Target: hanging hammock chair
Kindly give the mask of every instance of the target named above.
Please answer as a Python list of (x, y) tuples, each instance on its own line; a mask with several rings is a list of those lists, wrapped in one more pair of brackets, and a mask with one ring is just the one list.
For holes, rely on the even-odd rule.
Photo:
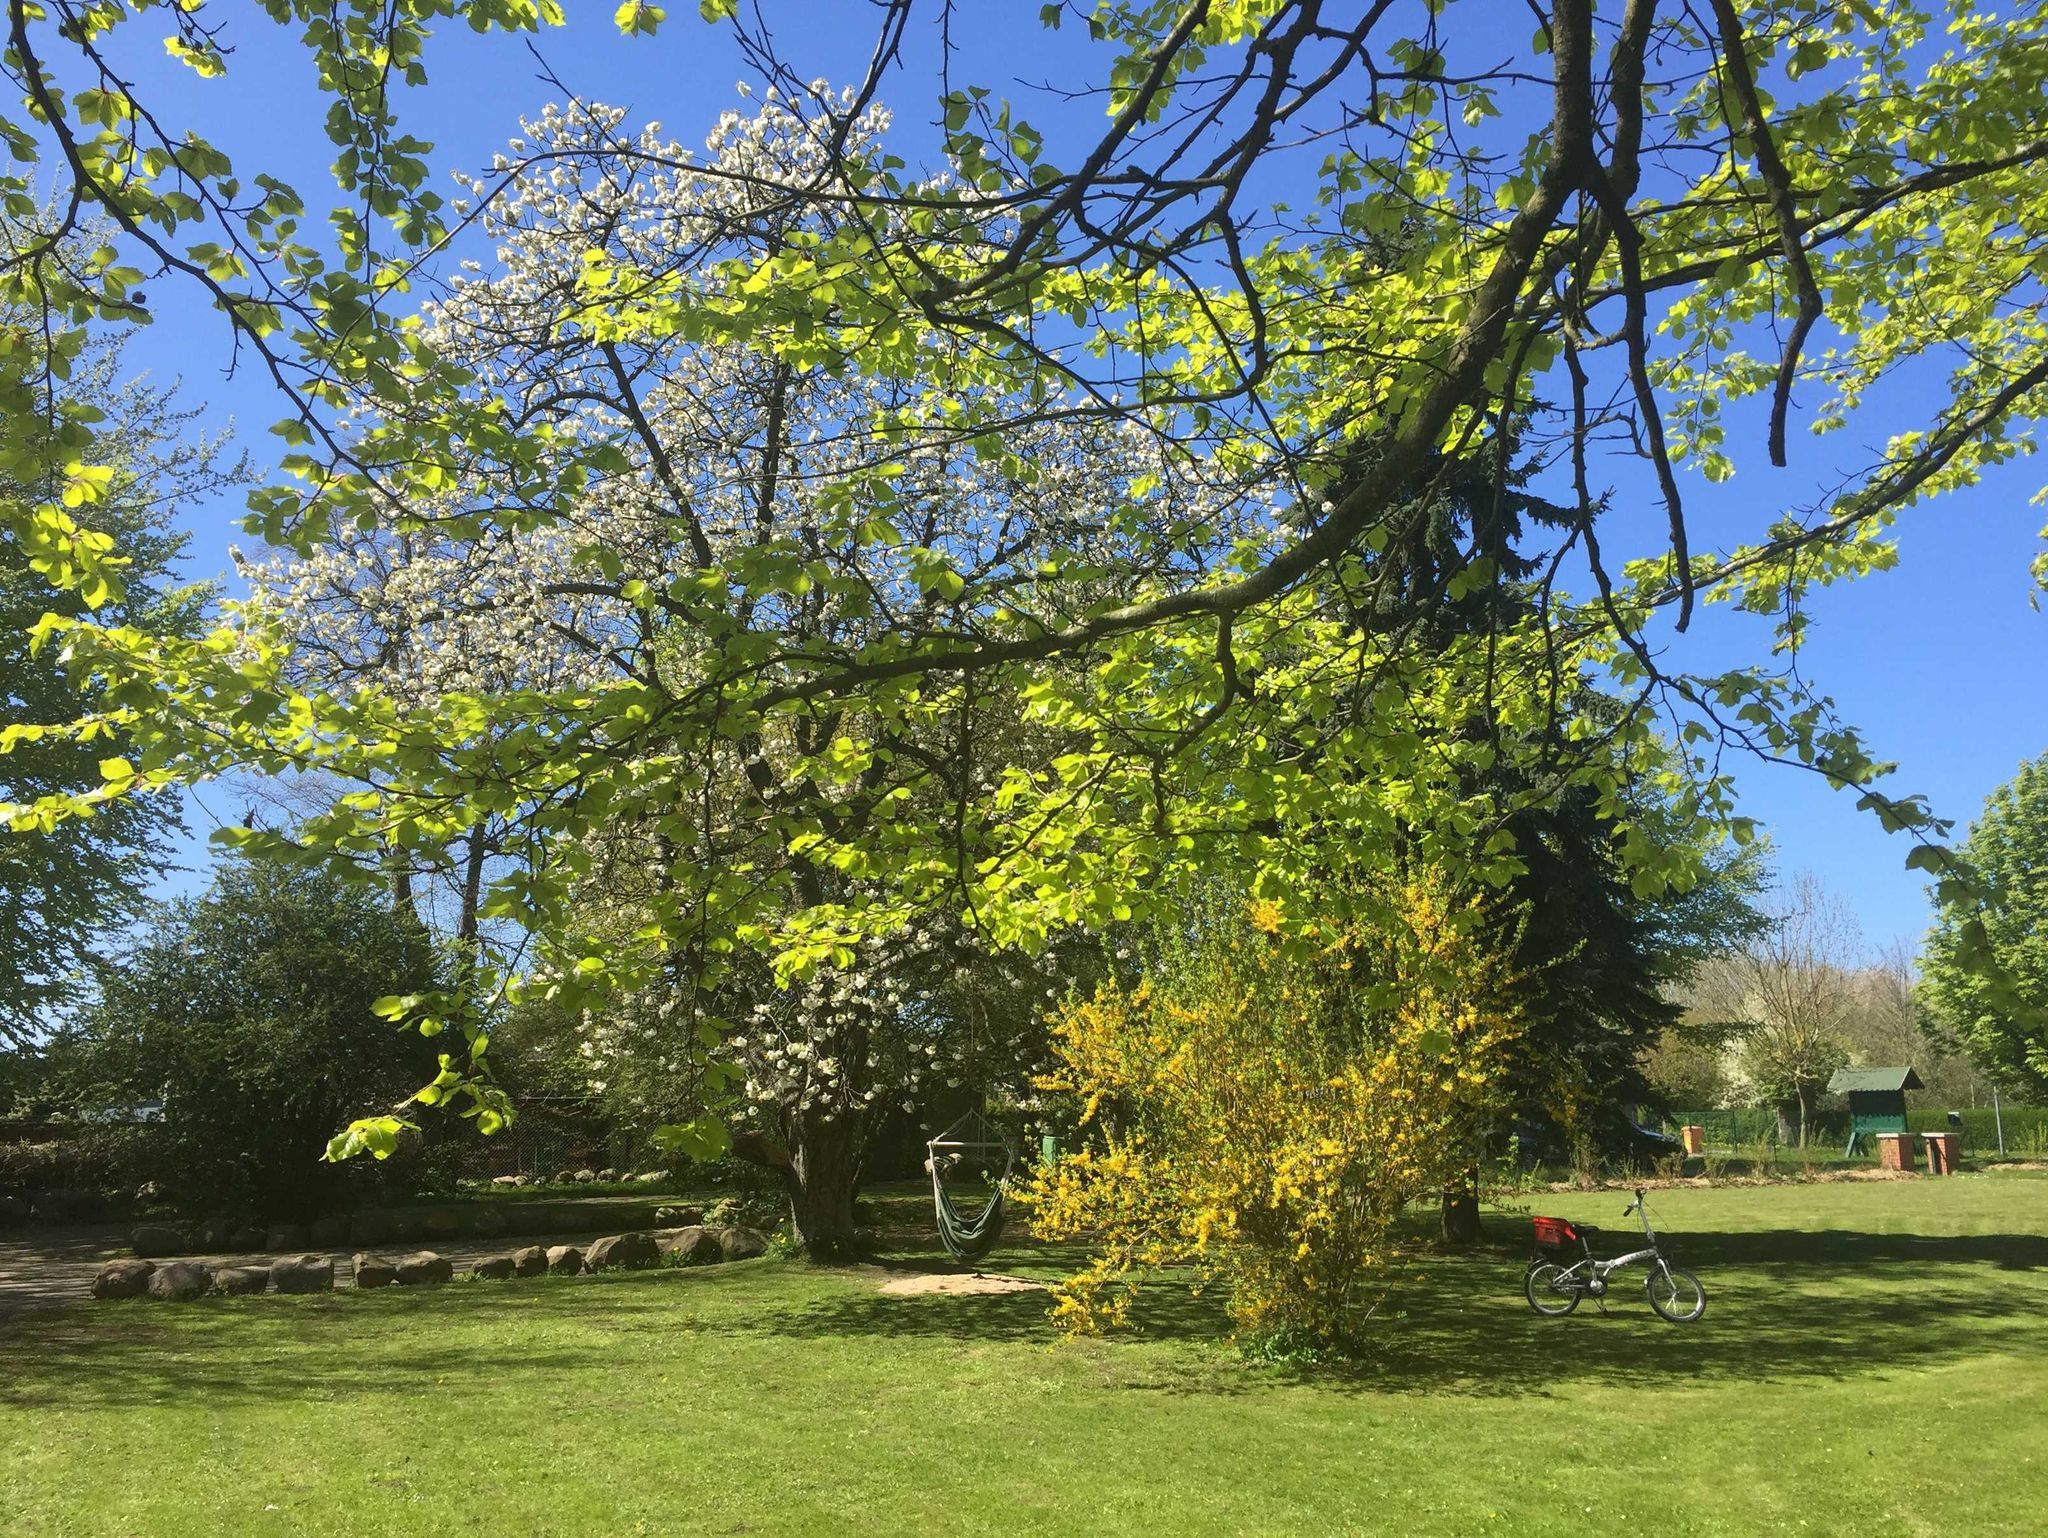
[[(928, 1141), (927, 1169), (931, 1174), (937, 1226), (942, 1245), (955, 1260), (972, 1261), (986, 1256), (1000, 1240), (1006, 1212), (1006, 1182), (1015, 1164), (1015, 1150), (1001, 1129), (976, 1110), (971, 1110)], [(957, 1203), (947, 1183), (952, 1175), (979, 1169), (987, 1174), (993, 1192), (978, 1212), (970, 1212)]]

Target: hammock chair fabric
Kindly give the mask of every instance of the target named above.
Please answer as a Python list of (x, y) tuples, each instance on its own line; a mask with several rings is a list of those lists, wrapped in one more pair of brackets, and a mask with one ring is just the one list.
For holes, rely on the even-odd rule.
[[(970, 1111), (929, 1141), (926, 1166), (931, 1175), (937, 1225), (942, 1245), (955, 1260), (975, 1261), (987, 1255), (1000, 1240), (1006, 1213), (1006, 1183), (1015, 1163), (1015, 1151), (1004, 1134), (977, 1111)], [(993, 1194), (977, 1213), (969, 1211), (956, 1202), (947, 1184), (948, 1176), (962, 1164), (976, 1163), (991, 1171)]]

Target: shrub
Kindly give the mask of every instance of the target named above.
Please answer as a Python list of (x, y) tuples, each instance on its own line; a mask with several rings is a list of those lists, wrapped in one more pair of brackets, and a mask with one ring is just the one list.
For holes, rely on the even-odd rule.
[(429, 1174), (431, 1150), (415, 1145), (378, 1167), (346, 1168), (321, 1162), (327, 1138), (353, 1117), (400, 1099), (433, 1073), (434, 1045), (372, 1014), (376, 997), (431, 986), (434, 971), (431, 944), (382, 894), (328, 873), (263, 862), (235, 861), (224, 867), (205, 896), (168, 905), (129, 955), (102, 970), (98, 995), (76, 1031), (52, 1053), (84, 1114), (160, 1099), (163, 1119), (147, 1129), (148, 1169), (136, 1169), (190, 1209), (288, 1215), (337, 1204), (366, 1182), (414, 1185)]
[(1502, 1102), (1509, 1045), (1523, 1030), (1514, 974), (1489, 944), (1485, 907), (1429, 877), (1391, 893), (1383, 923), (1318, 941), (1282, 939), (1274, 910), (1261, 905), (1206, 923), (1133, 987), (1110, 985), (1064, 1009), (1054, 1027), (1055, 1070), (1039, 1086), (1078, 1101), (1086, 1145), (1037, 1169), (1021, 1194), (1039, 1235), (1056, 1240), (1091, 1233), (1101, 1245), (1095, 1261), (1056, 1289), (1055, 1318), (1076, 1333), (1122, 1324), (1144, 1278), (1166, 1266), (1192, 1266), (1195, 1285), (1222, 1284), (1238, 1331), (1268, 1344), (1351, 1349), (1396, 1257), (1396, 1222), (1409, 1200), (1436, 1194), (1470, 1167), (1479, 1129)]
[(78, 1217), (125, 1212), (132, 1193), (155, 1166), (150, 1157), (152, 1128), (133, 1126), (71, 1126), (48, 1128), (50, 1136), (0, 1142), (0, 1194), (34, 1199), (40, 1207)]

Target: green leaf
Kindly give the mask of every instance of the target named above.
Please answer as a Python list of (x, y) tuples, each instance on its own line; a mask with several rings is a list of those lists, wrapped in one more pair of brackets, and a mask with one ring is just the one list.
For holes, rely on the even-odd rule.
[[(626, 35), (653, 35), (666, 18), (664, 7), (648, 3), (644, 0), (626, 0), (616, 10), (614, 19), (619, 31)], [(715, 0), (704, 0), (707, 8)], [(707, 19), (715, 19), (707, 14)]]
[(1424, 1057), (1440, 1059), (1451, 1051), (1454, 1042), (1449, 1033), (1439, 1027), (1431, 1027), (1418, 1035), (1415, 1044), (1417, 1052)]
[(652, 1134), (655, 1145), (665, 1153), (706, 1161), (722, 1157), (731, 1147), (731, 1131), (722, 1119), (706, 1113), (688, 1122), (658, 1126)]

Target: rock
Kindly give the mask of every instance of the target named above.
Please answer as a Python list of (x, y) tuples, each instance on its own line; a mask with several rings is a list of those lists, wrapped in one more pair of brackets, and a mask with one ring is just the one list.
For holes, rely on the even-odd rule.
[(191, 1243), (193, 1250), (203, 1253), (221, 1252), (229, 1249), (231, 1239), (238, 1227), (232, 1220), (222, 1217), (217, 1217), (204, 1220), (195, 1226), (191, 1233)]
[(234, 1266), (220, 1269), (214, 1275), (214, 1290), (225, 1295), (250, 1295), (263, 1293), (271, 1280), (270, 1268), (259, 1266)]
[(244, 1225), (235, 1229), (228, 1237), (226, 1247), (235, 1252), (256, 1252), (265, 1250), (268, 1238), (268, 1231), (254, 1225)]
[(716, 1232), (698, 1225), (691, 1225), (664, 1231), (656, 1236), (657, 1246), (660, 1250), (679, 1254), (684, 1265), (699, 1265), (720, 1263), (724, 1258), (724, 1252)]
[(284, 1254), (303, 1251), (311, 1241), (309, 1233), (303, 1225), (293, 1224), (281, 1224), (270, 1228), (263, 1247), (271, 1253)]
[(152, 1298), (167, 1301), (188, 1301), (200, 1297), (211, 1287), (214, 1277), (213, 1267), (198, 1262), (172, 1261), (156, 1268), (147, 1279), (147, 1291)]
[(153, 1260), (137, 1258), (124, 1258), (111, 1261), (101, 1269), (91, 1286), (92, 1296), (99, 1299), (122, 1299), (143, 1296), (150, 1278), (157, 1268)]
[(359, 1245), (372, 1246), (387, 1242), (394, 1236), (389, 1214), (375, 1209), (357, 1211), (351, 1216), (349, 1234), (351, 1242)]
[(310, 1254), (278, 1259), (269, 1268), (272, 1285), (278, 1293), (301, 1294), (330, 1291), (333, 1286), (334, 1266), (331, 1257)]
[(556, 1172), (551, 1178), (550, 1183), (557, 1184), (564, 1184), (573, 1183), (576, 1177), (574, 1172), (565, 1168)]
[(317, 1219), (308, 1226), (309, 1243), (316, 1248), (338, 1247), (348, 1242), (350, 1235), (350, 1219), (345, 1215), (329, 1215)]
[(769, 1238), (758, 1230), (743, 1226), (731, 1226), (718, 1229), (717, 1234), (723, 1257), (727, 1262), (757, 1257), (766, 1253)]
[(190, 1236), (181, 1229), (163, 1224), (146, 1224), (136, 1227), (131, 1234), (131, 1245), (138, 1257), (157, 1258), (190, 1252), (191, 1246)]
[(517, 1174), (510, 1174), (494, 1177), (490, 1182), (493, 1187), (504, 1188), (523, 1186), (526, 1182), (525, 1176)]
[(616, 1269), (640, 1269), (655, 1264), (659, 1252), (653, 1237), (646, 1232), (634, 1231), (596, 1240), (589, 1248), (585, 1260), (588, 1269), (594, 1272)]
[(571, 1178), (576, 1183), (594, 1183), (598, 1177), (596, 1171), (586, 1168), (575, 1171)]
[(352, 1271), (354, 1285), (358, 1288), (377, 1288), (395, 1284), (398, 1279), (396, 1264), (384, 1257), (367, 1253), (356, 1253), (353, 1258)]
[(470, 1214), (468, 1225), (470, 1232), (479, 1237), (495, 1237), (503, 1234), (511, 1227), (506, 1214), (493, 1207), (485, 1207)]
[(420, 1251), (399, 1260), (396, 1266), (397, 1281), (403, 1285), (430, 1285), (448, 1282), (453, 1276), (452, 1262), (433, 1251)]
[(633, 1183), (651, 1184), (663, 1181), (668, 1178), (667, 1172), (658, 1170), (637, 1173), (629, 1177)]
[(596, 1172), (596, 1180), (603, 1183), (615, 1183), (619, 1181), (619, 1172), (612, 1168), (604, 1168)]
[(484, 1258), (477, 1262), (471, 1272), (472, 1279), (489, 1280), (508, 1280), (516, 1274), (516, 1262), (511, 1254)]
[(583, 1268), (583, 1253), (578, 1247), (567, 1245), (549, 1247), (546, 1253), (548, 1272), (557, 1275), (577, 1275)]
[(654, 1225), (659, 1228), (676, 1228), (701, 1224), (703, 1220), (703, 1210), (697, 1205), (664, 1205), (657, 1207), (654, 1216)]
[(524, 1247), (515, 1251), (512, 1256), (515, 1274), (520, 1277), (528, 1277), (544, 1274), (548, 1269), (548, 1255), (546, 1249), (538, 1245)]

